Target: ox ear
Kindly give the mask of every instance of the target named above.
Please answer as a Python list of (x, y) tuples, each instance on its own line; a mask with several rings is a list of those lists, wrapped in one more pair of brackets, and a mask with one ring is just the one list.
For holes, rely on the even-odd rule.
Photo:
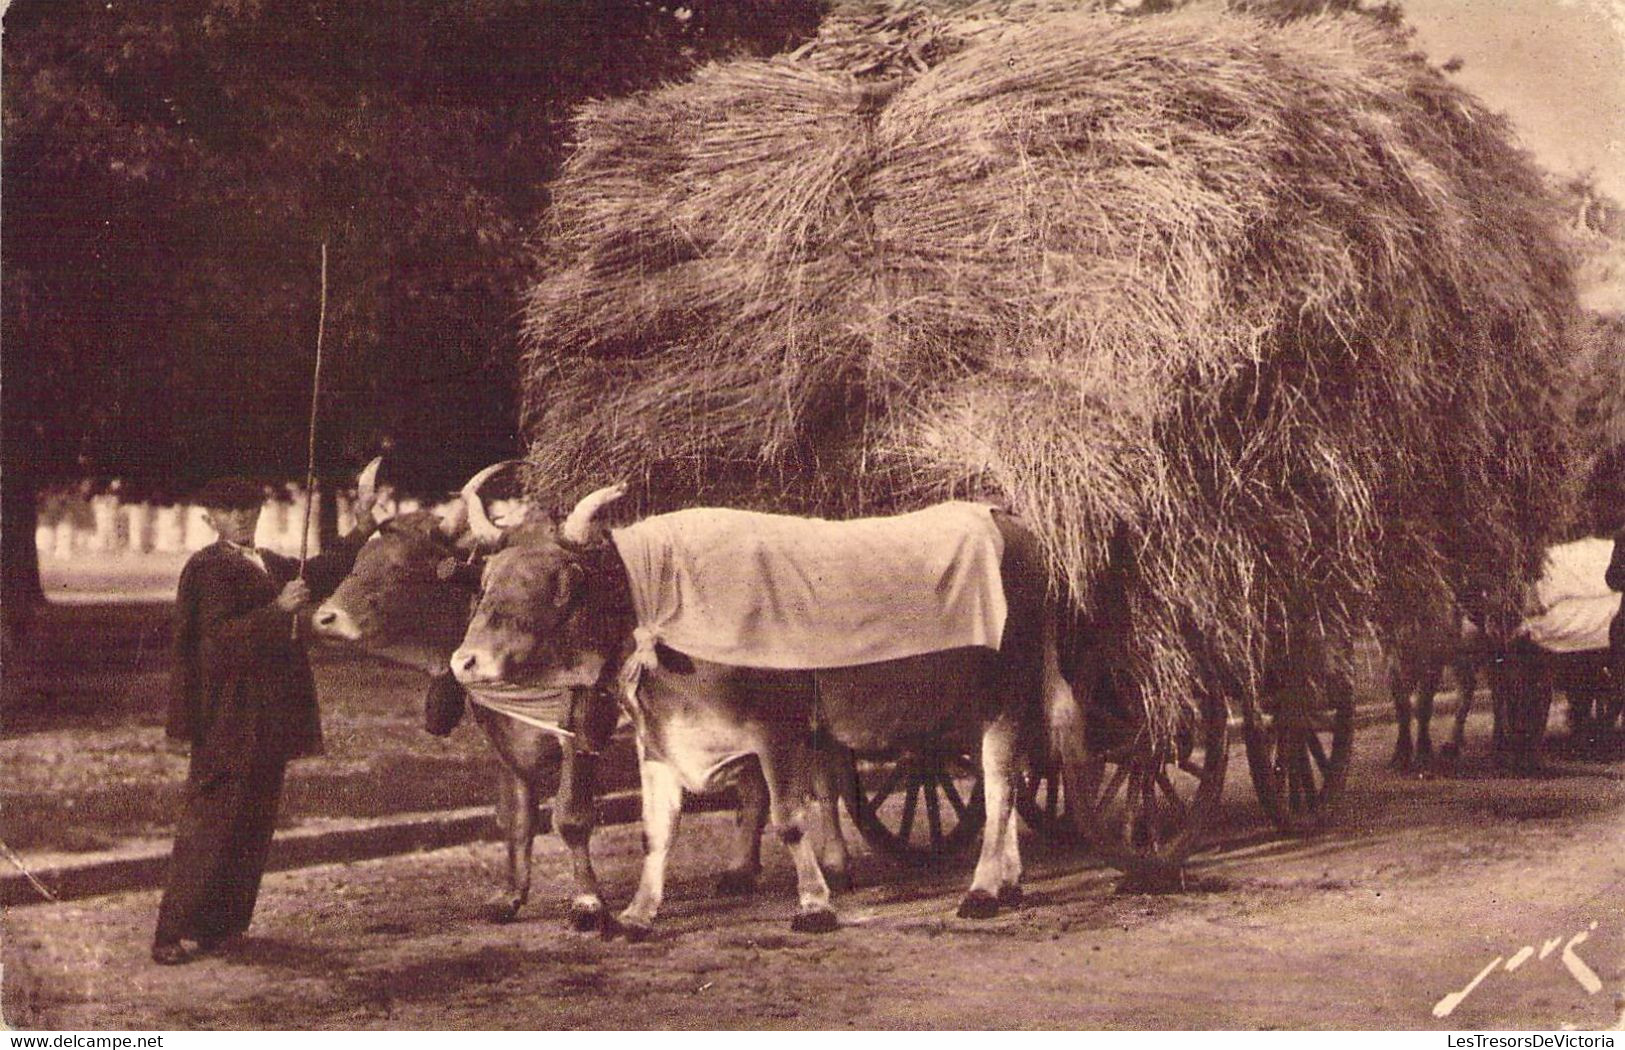
[(569, 514), (559, 529), (559, 539), (566, 544), (585, 547), (602, 538), (604, 531), (602, 525), (594, 520), (599, 511), (608, 504), (623, 497), (628, 489), (623, 482), (596, 490), (584, 497)]

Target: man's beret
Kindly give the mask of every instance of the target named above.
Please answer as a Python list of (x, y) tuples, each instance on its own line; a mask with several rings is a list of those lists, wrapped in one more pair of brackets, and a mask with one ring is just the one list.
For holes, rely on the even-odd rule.
[(204, 485), (194, 498), (195, 503), (205, 508), (230, 510), (256, 508), (262, 506), (266, 497), (264, 488), (258, 483), (247, 478), (236, 476), (226, 476), (213, 479)]

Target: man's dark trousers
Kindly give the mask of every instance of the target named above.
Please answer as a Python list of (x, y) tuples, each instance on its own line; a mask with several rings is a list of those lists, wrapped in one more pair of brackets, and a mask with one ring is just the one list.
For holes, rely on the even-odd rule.
[(184, 810), (177, 833), (154, 941), (169, 944), (184, 938), (205, 942), (219, 941), (246, 931), (251, 920), (276, 821), (286, 762), (279, 759), (238, 770), (213, 770), (200, 774), (194, 768), (186, 782)]

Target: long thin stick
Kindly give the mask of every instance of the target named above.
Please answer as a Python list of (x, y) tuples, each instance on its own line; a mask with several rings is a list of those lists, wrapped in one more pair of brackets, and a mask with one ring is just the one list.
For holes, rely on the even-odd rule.
[[(315, 477), (316, 434), (319, 404), (323, 341), (327, 300), (327, 244), (323, 242), (321, 247), (320, 300), (316, 349), (309, 417), (307, 452), (307, 468), (305, 488), (306, 502), (303, 520), (298, 575), (301, 580), (305, 578), (308, 555), (311, 514), (316, 500)], [(299, 635), (299, 618), (296, 614), (292, 619), (290, 637), (297, 642)]]
[(4, 841), (0, 839), (0, 848), (8, 859), (26, 878), (29, 883), (48, 901), (57, 902), (59, 898), (34, 875), (23, 863), (21, 859)]
[(299, 578), (303, 580), (308, 556), (310, 521), (315, 499), (315, 471), (316, 439), (325, 316), (327, 301), (327, 244), (323, 242), (321, 250), (320, 304), (308, 432), (307, 470), (305, 487), (306, 499), (299, 565)]

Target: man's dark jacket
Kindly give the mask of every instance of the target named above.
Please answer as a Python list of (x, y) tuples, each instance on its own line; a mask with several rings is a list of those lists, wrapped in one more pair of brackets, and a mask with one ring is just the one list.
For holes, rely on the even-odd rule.
[[(173, 673), (166, 732), (169, 737), (191, 742), (193, 772), (234, 771), (321, 752), (322, 740), (313, 678), (303, 642), (293, 638), (293, 615), (274, 604), (283, 586), (298, 575), (298, 561), (262, 550), (264, 573), (238, 549), (220, 540), (196, 553), (187, 563), (179, 581), (173, 636)], [(316, 600), (332, 592), (350, 569), (365, 537), (354, 533), (337, 541), (333, 549), (307, 561), (305, 577)]]

